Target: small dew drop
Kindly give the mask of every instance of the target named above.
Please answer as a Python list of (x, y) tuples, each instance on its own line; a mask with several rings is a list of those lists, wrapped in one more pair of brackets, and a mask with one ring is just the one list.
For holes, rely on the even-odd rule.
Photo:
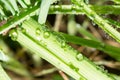
[(41, 40), (40, 36), (41, 32), (40, 28), (37, 28), (36, 30), (36, 34), (35, 32), (38, 42), (39, 41)]
[(24, 33), (28, 32), (27, 31), (27, 30), (23, 28), (20, 30)]
[(50, 32), (49, 31), (45, 31), (43, 35), (44, 35), (44, 39), (45, 37), (46, 39), (50, 37)]
[(76, 55), (76, 59), (79, 61), (82, 61), (84, 57), (83, 56), (81, 53), (79, 53)]
[(75, 9), (76, 11), (76, 5), (73, 4), (72, 7), (72, 13), (75, 14), (76, 13)]
[(61, 43), (61, 47), (64, 48), (66, 47), (66, 44), (63, 40)]
[(40, 28), (37, 28), (36, 31), (36, 35), (39, 36), (41, 32)]
[(13, 41), (16, 41), (18, 37), (18, 34), (15, 30), (11, 30), (9, 35)]
[(77, 72), (79, 71), (79, 68), (75, 67), (71, 62), (69, 64), (70, 68)]

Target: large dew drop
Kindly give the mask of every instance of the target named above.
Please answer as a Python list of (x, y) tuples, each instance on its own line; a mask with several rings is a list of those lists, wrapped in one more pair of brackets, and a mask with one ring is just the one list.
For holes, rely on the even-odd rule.
[(76, 55), (76, 59), (79, 61), (83, 60), (84, 57), (83, 56), (81, 53), (79, 53)]
[(18, 34), (16, 30), (11, 30), (9, 36), (10, 36), (12, 40), (16, 41), (18, 37)]

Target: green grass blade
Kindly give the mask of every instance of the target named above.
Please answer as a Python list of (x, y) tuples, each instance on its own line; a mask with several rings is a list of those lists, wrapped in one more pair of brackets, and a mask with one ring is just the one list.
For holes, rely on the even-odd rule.
[(17, 0), (20, 5), (24, 8), (27, 8), (27, 5), (25, 4), (23, 0)]
[(0, 80), (11, 80), (3, 69), (0, 63)]
[(112, 57), (117, 60), (120, 61), (120, 53), (119, 55), (120, 51), (120, 48), (109, 45), (102, 42), (95, 41), (81, 38), (79, 37), (73, 36), (63, 33), (61, 33), (64, 37), (66, 41), (76, 44), (78, 44), (84, 46), (92, 47), (105, 52)]
[(53, 0), (42, 0), (40, 7), (39, 17), (38, 18), (38, 22), (41, 24), (45, 24), (47, 17), (47, 16), (51, 2)]
[(63, 37), (59, 35), (50, 31), (44, 25), (40, 25), (35, 21), (31, 19), (27, 21), (25, 21), (22, 25), (22, 26), (25, 32), (21, 32), (21, 29), (19, 32), (19, 28), (17, 31), (12, 31), (11, 35), (12, 39), (16, 40), (21, 44), (27, 48), (31, 51), (44, 59), (48, 61), (55, 66), (60, 69), (64, 71), (69, 75), (76, 79), (77, 80), (83, 79), (84, 80), (115, 80), (111, 77), (106, 75), (108, 74), (107, 73), (103, 71), (103, 73), (99, 68), (80, 53), (79, 53), (75, 50), (69, 46), (65, 43), (64, 38), (61, 38)]
[(120, 0), (111, 0), (114, 2), (118, 4), (120, 4)]
[(0, 1), (4, 3), (4, 6), (8, 7), (6, 8), (9, 9), (11, 11), (12, 15), (15, 15), (15, 11), (11, 4), (7, 1), (9, 0), (2, 0)]
[(84, 36), (88, 37), (90, 39), (96, 41), (100, 41), (98, 39), (89, 32), (83, 27), (81, 25), (77, 24), (77, 26), (79, 33), (83, 35)]
[(120, 33), (117, 31), (110, 25), (102, 18), (94, 11), (90, 8), (89, 7), (88, 5), (83, 2), (85, 1), (79, 0), (73, 0), (73, 3), (83, 8), (83, 10), (88, 17), (98, 25), (99, 25), (100, 29), (101, 28), (112, 37), (117, 41), (120, 42)]
[(9, 0), (9, 1), (13, 7), (16, 12), (19, 13), (19, 10), (16, 0)]

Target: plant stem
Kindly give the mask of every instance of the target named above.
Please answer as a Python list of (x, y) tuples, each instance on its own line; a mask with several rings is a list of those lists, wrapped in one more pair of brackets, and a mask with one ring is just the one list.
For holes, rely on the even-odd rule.
[[(85, 14), (83, 10), (82, 12), (82, 7), (75, 5), (51, 5), (50, 7), (49, 14)], [(89, 7), (93, 10), (98, 14), (112, 14), (119, 15), (120, 13), (120, 5), (106, 5), (102, 6), (96, 5), (88, 5), (88, 7)]]
[(39, 23), (41, 24), (45, 24), (47, 17), (47, 16), (51, 2), (53, 0), (42, 0), (40, 7), (39, 15), (38, 20)]
[[(98, 67), (90, 61), (80, 53), (75, 50), (66, 44), (64, 38), (60, 35), (50, 31), (45, 26), (41, 25), (40, 25), (36, 22), (34, 20), (30, 19), (31, 20), (25, 21), (23, 22), (22, 26), (24, 30), (21, 30), (24, 31), (23, 34), (18, 28), (16, 33), (16, 31), (12, 33), (9, 34), (13, 35), (11, 37), (16, 39), (19, 43), (34, 53), (46, 60), (55, 66), (63, 71), (77, 80), (115, 80), (112, 77), (107, 75), (109, 73), (107, 73), (103, 71)], [(15, 35), (13, 34), (17, 34), (17, 36)]]

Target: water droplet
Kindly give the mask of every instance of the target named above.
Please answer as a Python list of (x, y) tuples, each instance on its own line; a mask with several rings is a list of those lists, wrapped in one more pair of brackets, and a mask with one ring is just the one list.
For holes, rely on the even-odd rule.
[(10, 36), (12, 40), (16, 41), (18, 36), (18, 35), (17, 31), (13, 29), (12, 31), (11, 29), (9, 36)]
[(76, 12), (76, 5), (73, 4), (72, 7), (72, 13), (75, 14)]
[(46, 38), (46, 39), (50, 37), (50, 32), (49, 31), (45, 31), (44, 34), (44, 38)]
[(28, 32), (27, 31), (27, 30), (23, 28), (20, 30), (24, 33)]
[(41, 40), (40, 36), (41, 32), (40, 28), (37, 28), (36, 31), (36, 33), (35, 33), (37, 37), (37, 40), (40, 41)]
[(75, 67), (71, 62), (69, 64), (70, 68), (77, 72), (79, 71), (79, 68)]
[(66, 45), (65, 41), (61, 41), (61, 47), (64, 48), (66, 47)]
[(37, 28), (36, 31), (36, 35), (38, 35), (39, 36), (41, 32), (40, 28)]
[(81, 53), (79, 53), (76, 55), (76, 59), (79, 61), (83, 60), (84, 57), (83, 56)]

